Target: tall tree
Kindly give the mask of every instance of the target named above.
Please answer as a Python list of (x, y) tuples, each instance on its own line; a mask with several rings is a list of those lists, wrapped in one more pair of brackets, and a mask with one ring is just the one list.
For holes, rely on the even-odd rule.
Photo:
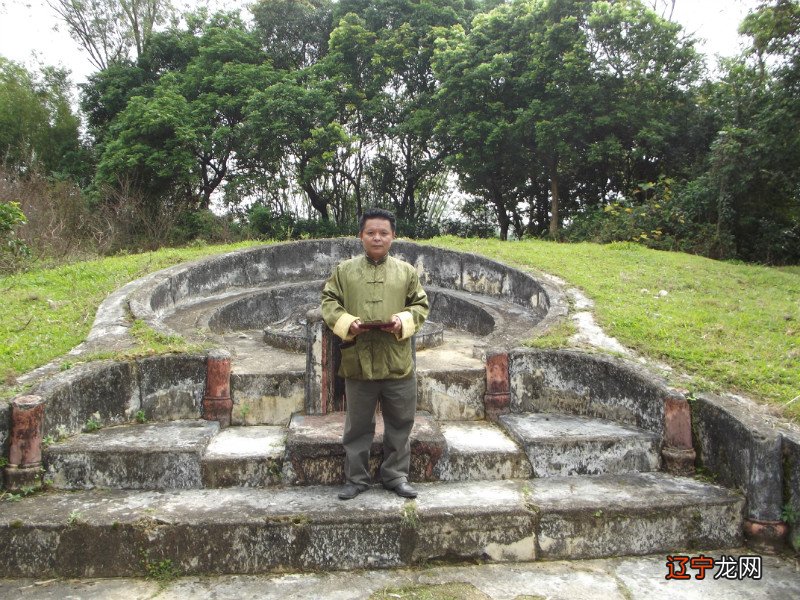
[(70, 34), (88, 54), (93, 65), (102, 71), (114, 62), (129, 58), (136, 58), (142, 55), (153, 33), (154, 26), (164, 22), (172, 12), (170, 0), (47, 0), (48, 4), (62, 20)]

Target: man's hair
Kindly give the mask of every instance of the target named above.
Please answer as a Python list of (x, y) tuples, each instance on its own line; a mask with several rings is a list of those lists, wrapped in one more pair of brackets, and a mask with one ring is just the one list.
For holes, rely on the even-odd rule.
[(359, 232), (363, 232), (366, 220), (376, 218), (388, 220), (390, 224), (393, 234), (396, 230), (396, 217), (391, 211), (373, 207), (365, 210), (359, 220)]

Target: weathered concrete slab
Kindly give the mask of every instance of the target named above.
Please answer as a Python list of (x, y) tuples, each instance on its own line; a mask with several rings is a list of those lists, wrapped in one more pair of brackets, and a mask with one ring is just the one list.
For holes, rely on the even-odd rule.
[(103, 490), (42, 494), (7, 504), (0, 515), (0, 576), (125, 576), (145, 574), (147, 567), (167, 560), (181, 574), (258, 573), (288, 570), (331, 570), (402, 566), (439, 558), (505, 561), (667, 552), (696, 547), (711, 549), (735, 545), (739, 540), (741, 498), (719, 487), (658, 474), (632, 476), (419, 484), (420, 497), (410, 503), (376, 486), (345, 504), (335, 498), (335, 487), (312, 487), (264, 490), (237, 488), (211, 490), (137, 491)]
[(44, 435), (55, 435), (59, 432), (75, 433), (81, 430), (89, 418), (95, 416), (104, 425), (118, 424), (131, 420), (140, 406), (140, 392), (133, 363), (124, 362), (100, 361), (76, 366), (43, 382), (32, 391), (46, 401)]
[(219, 430), (218, 422), (200, 421), (177, 421), (175, 422), (105, 428), (93, 433), (85, 433), (51, 445), (44, 452), (44, 463), (53, 487), (67, 489), (102, 487), (129, 489), (144, 489), (193, 488), (202, 486), (200, 459), (212, 438)]
[[(310, 598), (345, 600), (368, 600), (387, 595), (389, 589), (402, 589), (407, 596), (436, 593), (452, 595), (458, 591), (471, 593), (473, 599), (506, 600), (542, 598), (545, 590), (548, 600), (673, 600), (678, 596), (683, 600), (760, 600), (764, 599), (791, 600), (800, 597), (800, 576), (793, 561), (785, 557), (763, 556), (761, 577), (713, 578), (721, 568), (717, 566), (702, 579), (694, 578), (699, 573), (690, 569), (691, 580), (666, 580), (667, 569), (665, 555), (657, 555), (590, 560), (446, 565), (428, 565), (415, 568), (304, 573), (287, 573), (256, 575), (225, 575), (198, 577), (178, 577), (173, 581), (160, 583), (142, 578), (20, 579), (0, 579), (0, 596), (25, 600), (54, 600), (77, 598), (84, 600), (127, 600), (140, 599), (179, 600), (212, 598), (216, 600), (239, 600), (243, 598), (258, 598), (264, 600), (304, 600)], [(692, 556), (712, 556), (718, 563), (723, 556), (738, 561), (739, 557), (753, 555), (737, 548), (696, 550)]]
[[(291, 421), (286, 443), (286, 467), (289, 471), (286, 475), (288, 482), (304, 485), (317, 484), (332, 484), (344, 482), (344, 451), (342, 445), (345, 415), (342, 411), (324, 415), (295, 415)], [(413, 481), (431, 481), (434, 477), (435, 467), (445, 450), (445, 441), (434, 419), (428, 413), (418, 412), (411, 435), (411, 464), (409, 477)], [(376, 430), (370, 456), (370, 469), (376, 482), (379, 478), (379, 468), (382, 457), (383, 418), (378, 414), (376, 420)]]
[(781, 433), (760, 417), (762, 411), (753, 403), (742, 399), (705, 394), (698, 397), (691, 405), (695, 449), (698, 455), (698, 462), (714, 476), (719, 483), (742, 489), (747, 497), (747, 513), (749, 518), (765, 521), (780, 521), (783, 504), (783, 471), (782, 438)]
[[(431, 413), (438, 420), (480, 420), (484, 418), (484, 396), (486, 391), (485, 368), (457, 369), (440, 370), (435, 368), (417, 369), (418, 393), (418, 408)], [(429, 364), (435, 359), (433, 355), (418, 353), (418, 364), (422, 362)]]
[(233, 373), (231, 377), (232, 398), (234, 403), (232, 414), (232, 425), (288, 425), (291, 415), (304, 409), (305, 377), (302, 372), (292, 371), (280, 373)]
[(727, 489), (702, 483), (693, 479), (673, 477), (659, 473), (646, 473), (590, 477), (559, 477), (529, 480), (528, 501), (541, 515), (537, 532), (540, 557), (545, 559), (588, 558), (708, 548), (737, 546), (742, 542), (742, 520), (743, 498)]
[(447, 451), (437, 466), (436, 474), (441, 481), (489, 480), (530, 478), (532, 474), (530, 462), (522, 449), (494, 424), (486, 422), (448, 422), (440, 423), (440, 428), (447, 444)]
[(663, 436), (664, 429), (664, 401), (671, 393), (664, 382), (644, 370), (642, 366), (608, 356), (563, 350), (516, 350), (509, 355), (509, 368), (512, 412), (550, 412), (595, 417), (633, 425)]
[(201, 463), (203, 487), (214, 488), (238, 486), (251, 487), (263, 487), (280, 483), (286, 435), (286, 429), (278, 426), (253, 426), (251, 427), (229, 427), (217, 434), (209, 444), (203, 456)]
[(135, 361), (138, 373), (141, 401), (140, 406), (148, 420), (163, 421), (200, 418), (206, 378), (206, 356), (168, 355), (142, 359)]
[(500, 415), (500, 422), (525, 449), (536, 477), (609, 474), (658, 470), (660, 463), (660, 441), (656, 435), (636, 428), (599, 419), (543, 413)]
[[(783, 435), (784, 490), (786, 491), (786, 504), (795, 515), (800, 515), (800, 433), (787, 431)], [(796, 551), (800, 551), (800, 518), (795, 518), (793, 523), (789, 523), (789, 542)]]

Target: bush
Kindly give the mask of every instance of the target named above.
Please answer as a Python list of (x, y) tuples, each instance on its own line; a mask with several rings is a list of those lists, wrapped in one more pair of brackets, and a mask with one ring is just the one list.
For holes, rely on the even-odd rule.
[(735, 246), (730, 235), (718, 232), (715, 224), (698, 220), (698, 215), (691, 213), (684, 204), (685, 198), (673, 193), (672, 180), (662, 177), (658, 182), (642, 184), (637, 188), (637, 200), (625, 199), (611, 203), (599, 209), (591, 209), (576, 216), (563, 232), (563, 239), (570, 242), (587, 241), (598, 243), (633, 242), (655, 249), (685, 252), (720, 259), (735, 258)]
[(18, 228), (25, 224), (27, 220), (18, 202), (8, 202), (0, 201), (0, 271), (5, 272), (13, 271), (17, 269), (21, 260), (31, 256), (30, 248), (18, 236), (17, 232)]

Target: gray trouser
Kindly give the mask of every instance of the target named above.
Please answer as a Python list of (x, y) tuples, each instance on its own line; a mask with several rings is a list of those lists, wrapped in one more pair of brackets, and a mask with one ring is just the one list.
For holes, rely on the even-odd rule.
[(375, 430), (375, 416), (376, 404), (380, 400), (384, 426), (383, 446), (384, 452), (380, 472), (380, 476), (384, 486), (391, 489), (408, 480), (410, 461), (410, 434), (413, 427), (416, 410), (416, 378), (414, 374), (405, 379), (364, 381), (345, 379), (347, 404), (343, 443), (345, 451), (345, 476), (347, 481), (359, 485), (370, 484), (369, 456)]

